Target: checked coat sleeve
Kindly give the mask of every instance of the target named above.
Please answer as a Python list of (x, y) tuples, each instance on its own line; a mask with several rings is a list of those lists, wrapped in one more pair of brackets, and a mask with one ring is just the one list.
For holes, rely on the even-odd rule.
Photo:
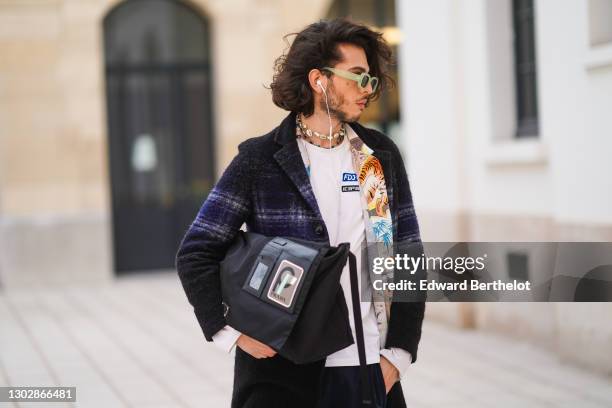
[[(395, 294), (392, 304), (385, 348), (400, 348), (409, 352), (412, 357), (412, 362), (416, 362), (418, 345), (421, 337), (421, 330), (425, 307), (424, 297), (421, 301), (408, 301), (400, 297), (396, 298)], [(408, 179), (402, 158), (397, 147), (393, 146), (393, 160), (398, 206), (396, 245), (399, 253), (405, 252), (404, 248), (410, 248), (410, 253), (414, 255), (415, 250), (420, 253), (422, 247), (418, 223), (414, 208)], [(418, 271), (416, 276), (407, 276), (396, 270), (395, 280), (406, 279), (414, 280), (424, 278), (423, 271)]]
[(212, 336), (225, 326), (224, 309), (222, 301), (219, 264), (243, 223), (250, 217), (252, 205), (247, 155), (239, 148), (239, 154), (234, 158), (208, 196), (188, 230), (181, 243), (176, 256), (176, 268), (189, 302), (193, 306), (196, 317), (207, 341), (212, 341)]

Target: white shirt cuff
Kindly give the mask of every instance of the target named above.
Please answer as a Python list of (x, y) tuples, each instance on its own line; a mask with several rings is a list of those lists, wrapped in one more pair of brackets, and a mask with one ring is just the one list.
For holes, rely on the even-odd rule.
[(226, 325), (214, 335), (212, 336), (213, 342), (219, 349), (225, 352), (230, 353), (241, 333), (230, 326)]
[(381, 349), (379, 353), (383, 356), (398, 370), (400, 378), (404, 375), (407, 370), (412, 363), (412, 357), (411, 353), (407, 351), (400, 348), (391, 348), (389, 349)]

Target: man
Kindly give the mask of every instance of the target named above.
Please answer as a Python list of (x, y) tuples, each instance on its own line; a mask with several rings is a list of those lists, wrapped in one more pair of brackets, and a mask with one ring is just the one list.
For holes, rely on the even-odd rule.
[[(232, 407), (360, 407), (359, 359), (355, 343), (313, 364), (296, 365), (276, 354), (273, 349), (235, 330), (226, 324), (220, 288), (219, 263), (243, 222), (252, 231), (268, 236), (294, 237), (336, 245), (348, 241), (351, 251), (357, 255), (360, 286), (366, 291), (368, 272), (360, 255), (381, 243), (387, 245), (421, 241), (406, 173), (399, 151), (390, 139), (376, 131), (362, 127), (357, 122), (365, 108), (390, 83), (386, 70), (392, 53), (379, 33), (343, 19), (313, 23), (298, 33), (287, 54), (277, 60), (271, 89), (274, 104), (291, 112), (276, 129), (263, 136), (249, 139), (239, 146), (239, 151), (207, 198), (186, 235), (177, 254), (178, 273), (206, 338), (229, 352), (236, 345)], [(416, 357), (424, 310), (423, 302), (383, 302), (368, 298), (360, 304), (367, 362), (375, 407), (405, 407), (399, 379)], [(345, 267), (340, 282), (350, 311), (352, 307), (348, 271)], [(354, 337), (355, 325), (351, 313), (349, 318)]]

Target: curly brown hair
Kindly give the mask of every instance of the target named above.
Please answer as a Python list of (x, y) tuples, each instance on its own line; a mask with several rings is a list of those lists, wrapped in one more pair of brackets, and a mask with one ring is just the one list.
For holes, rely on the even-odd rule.
[[(360, 47), (364, 50), (370, 69), (370, 75), (378, 77), (380, 82), (375, 92), (370, 96), (369, 100), (376, 100), (382, 91), (395, 83), (388, 73), (388, 67), (393, 63), (391, 49), (384, 39), (381, 33), (372, 30), (366, 26), (343, 18), (330, 20), (324, 20), (311, 24), (299, 33), (292, 33), (285, 36), (285, 40), (290, 36), (296, 36), (287, 53), (277, 58), (274, 64), (274, 76), (270, 87), (274, 104), (286, 110), (310, 116), (314, 110), (314, 96), (308, 80), (308, 74), (313, 69), (320, 69), (326, 66), (332, 67), (343, 59), (337, 46), (342, 43), (348, 43)], [(330, 72), (322, 71), (323, 75), (330, 76)]]

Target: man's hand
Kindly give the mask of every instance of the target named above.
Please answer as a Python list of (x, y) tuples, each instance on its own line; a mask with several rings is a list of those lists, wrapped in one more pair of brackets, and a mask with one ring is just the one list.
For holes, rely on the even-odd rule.
[(388, 393), (392, 387), (399, 379), (399, 373), (396, 367), (391, 364), (384, 356), (380, 356), (380, 364), (386, 390), (386, 393)]
[(236, 345), (241, 348), (241, 349), (255, 358), (259, 359), (264, 358), (273, 357), (276, 353), (273, 349), (266, 345), (246, 335), (241, 334), (237, 340)]

